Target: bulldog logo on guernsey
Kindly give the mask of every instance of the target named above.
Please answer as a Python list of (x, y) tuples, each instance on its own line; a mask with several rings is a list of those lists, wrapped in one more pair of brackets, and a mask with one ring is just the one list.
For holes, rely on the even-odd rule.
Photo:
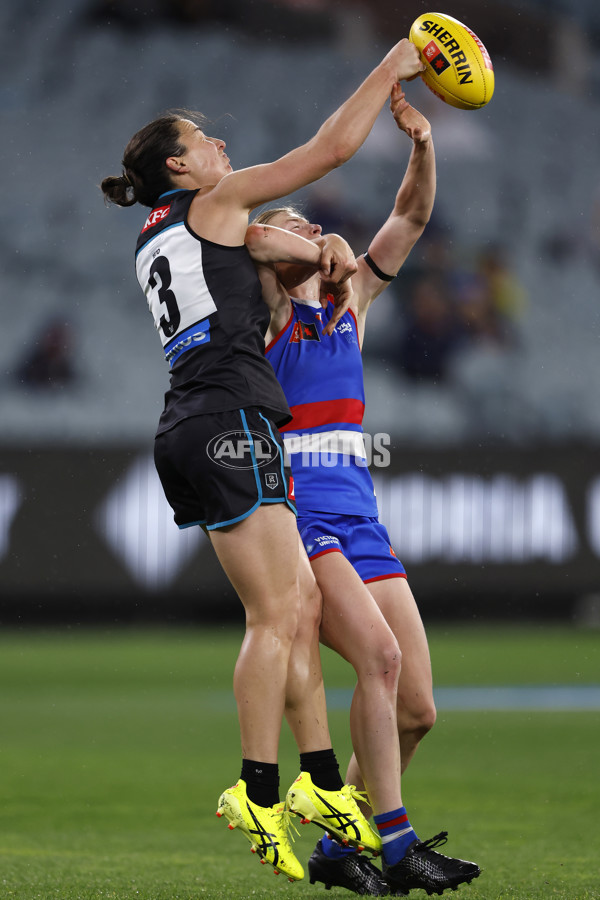
[[(262, 467), (276, 460), (279, 454), (279, 447), (269, 436), (255, 431), (236, 430), (220, 434), (209, 443), (206, 450), (208, 456), (217, 464), (226, 468), (232, 468), (249, 469), (255, 467)], [(272, 483), (267, 486), (274, 488)]]
[(315, 322), (306, 323), (298, 320), (294, 325), (289, 341), (291, 343), (297, 343), (301, 341), (321, 341)]

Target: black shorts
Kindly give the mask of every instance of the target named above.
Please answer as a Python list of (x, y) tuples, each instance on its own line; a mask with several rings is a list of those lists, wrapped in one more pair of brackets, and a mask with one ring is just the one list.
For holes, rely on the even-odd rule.
[(290, 469), (284, 465), (283, 443), (276, 426), (255, 407), (191, 417), (183, 420), (169, 430), (156, 436), (154, 454), (156, 467), (167, 499), (174, 512), (175, 523), (181, 528), (200, 525), (209, 530), (233, 524), (247, 517), (262, 504), (285, 502), (296, 513)]

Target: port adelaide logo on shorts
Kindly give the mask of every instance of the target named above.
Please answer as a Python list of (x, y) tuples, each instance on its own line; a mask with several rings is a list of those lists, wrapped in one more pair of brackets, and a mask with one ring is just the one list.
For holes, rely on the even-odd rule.
[(256, 467), (260, 468), (276, 460), (279, 454), (279, 447), (268, 435), (255, 431), (235, 430), (219, 434), (209, 443), (206, 449), (207, 455), (218, 465), (227, 468), (250, 469)]

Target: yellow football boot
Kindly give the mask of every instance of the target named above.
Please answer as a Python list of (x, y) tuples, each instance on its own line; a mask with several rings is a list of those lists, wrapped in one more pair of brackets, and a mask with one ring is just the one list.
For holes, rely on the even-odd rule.
[(291, 881), (301, 880), (304, 875), (303, 868), (293, 851), (290, 841), (291, 820), (284, 803), (279, 803), (272, 807), (261, 807), (248, 800), (245, 781), (241, 779), (234, 786), (224, 791), (220, 798), (216, 815), (220, 817), (225, 815), (229, 822), (229, 829), (239, 828), (251, 844), (251, 850), (259, 855), (263, 864), (268, 863), (273, 866), (275, 874), (283, 873)]
[(302, 824), (312, 822), (320, 826), (334, 838), (346, 845), (350, 845), (360, 850), (365, 849), (379, 855), (382, 846), (379, 834), (373, 830), (359, 808), (355, 798), (366, 799), (366, 795), (362, 794), (352, 785), (344, 785), (340, 790), (328, 791), (314, 786), (309, 773), (303, 771), (287, 792), (286, 806), (289, 811), (302, 817)]

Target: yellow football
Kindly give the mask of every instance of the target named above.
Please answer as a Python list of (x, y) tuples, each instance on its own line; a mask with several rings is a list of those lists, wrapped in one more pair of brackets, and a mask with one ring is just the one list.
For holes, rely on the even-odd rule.
[(426, 68), (421, 77), (430, 90), (447, 103), (460, 109), (478, 109), (487, 104), (493, 95), (495, 81), (493, 67), (489, 54), (481, 41), (468, 27), (449, 15), (435, 12), (422, 14), (412, 23), (409, 38), (419, 50)]

